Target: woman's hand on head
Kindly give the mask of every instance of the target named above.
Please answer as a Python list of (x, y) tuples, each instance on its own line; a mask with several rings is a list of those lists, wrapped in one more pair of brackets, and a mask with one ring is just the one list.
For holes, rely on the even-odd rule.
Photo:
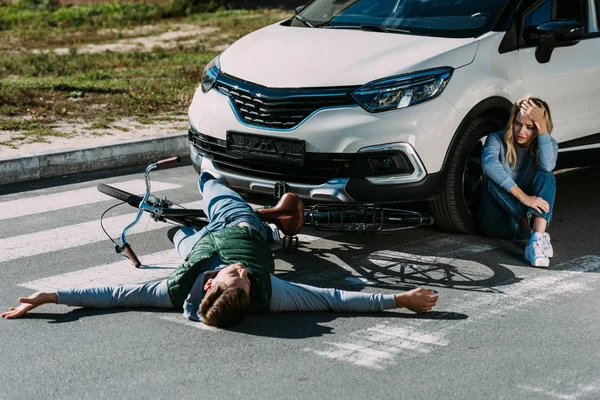
[(412, 311), (420, 313), (429, 311), (437, 304), (438, 296), (433, 291), (421, 288), (417, 288), (404, 293), (395, 294), (395, 302), (396, 308), (406, 308)]
[(548, 133), (548, 130), (546, 122), (546, 111), (543, 107), (538, 105), (533, 102), (533, 100), (529, 99), (521, 103), (520, 107), (524, 114), (535, 124), (539, 134), (543, 134)]
[(541, 213), (545, 213), (549, 212), (550, 208), (548, 202), (540, 197), (525, 195), (521, 201), (524, 205), (537, 211)]
[(6, 319), (15, 319), (20, 317), (40, 305), (48, 303), (57, 303), (58, 299), (58, 296), (56, 292), (45, 292), (39, 291), (28, 297), (22, 297), (18, 299), (18, 302), (21, 303), (18, 307), (10, 307), (8, 311), (0, 314), (0, 316)]

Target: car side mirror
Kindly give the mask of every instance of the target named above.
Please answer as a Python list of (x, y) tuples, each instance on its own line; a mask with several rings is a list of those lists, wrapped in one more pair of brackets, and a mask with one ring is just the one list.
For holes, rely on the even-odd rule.
[(558, 47), (563, 47), (572, 46), (578, 43), (583, 37), (585, 29), (581, 23), (570, 20), (554, 20), (542, 24), (537, 27), (537, 34), (540, 44), (535, 53), (536, 58), (539, 63), (546, 63), (550, 60), (553, 50)]
[(295, 9), (295, 14), (299, 14), (306, 6), (307, 5), (303, 5), (299, 6), (296, 8)]

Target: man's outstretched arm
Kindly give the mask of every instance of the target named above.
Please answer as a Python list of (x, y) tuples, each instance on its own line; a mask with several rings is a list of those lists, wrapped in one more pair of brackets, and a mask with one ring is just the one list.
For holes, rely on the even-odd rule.
[(290, 282), (271, 276), (272, 292), (270, 309), (274, 312), (297, 311), (333, 311), (356, 312), (379, 312), (387, 309), (404, 308), (417, 312), (426, 312), (431, 310), (436, 304), (438, 296), (430, 290), (419, 288), (403, 293), (393, 294), (381, 294), (347, 291), (330, 288), (322, 288)]
[(138, 307), (161, 308), (174, 308), (168, 293), (166, 281), (161, 281), (135, 285), (102, 286), (64, 289), (47, 292), (37, 292), (30, 296), (19, 298), (18, 302), (23, 304), (17, 307), (11, 307), (8, 312), (2, 313), (1, 316), (8, 319), (18, 318), (40, 305), (48, 303), (55, 303), (70, 306), (97, 308), (111, 308), (118, 307), (133, 308)]
[(2, 318), (9, 319), (13, 319), (18, 318), (22, 316), (33, 309), (43, 304), (52, 303), (57, 303), (58, 299), (57, 291), (39, 291), (28, 297), (22, 297), (18, 299), (18, 302), (21, 303), (18, 307), (10, 307), (8, 311), (0, 314)]

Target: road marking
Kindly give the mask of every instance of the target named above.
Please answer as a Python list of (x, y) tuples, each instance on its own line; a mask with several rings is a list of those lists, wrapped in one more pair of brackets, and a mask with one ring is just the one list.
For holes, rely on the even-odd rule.
[(114, 263), (98, 266), (88, 268), (59, 275), (48, 277), (27, 282), (20, 284), (19, 286), (35, 290), (55, 290), (63, 288), (100, 286), (143, 283), (162, 279), (168, 276), (177, 266), (181, 264), (182, 260), (174, 249), (141, 256), (140, 259), (144, 264), (142, 268), (135, 268), (127, 258)]
[(596, 272), (600, 271), (600, 256), (592, 255), (586, 255), (569, 261), (558, 264), (556, 267), (574, 272)]
[[(600, 380), (595, 379), (589, 383), (578, 383), (580, 376), (572, 376), (567, 378), (563, 376), (551, 378), (547, 378), (537, 381), (531, 385), (517, 385), (517, 387), (529, 393), (542, 394), (548, 398), (552, 398), (569, 400), (597, 398), (600, 391)], [(523, 398), (530, 397), (524, 394)]]
[[(99, 220), (83, 223), (8, 238), (0, 239), (0, 262), (66, 249), (106, 240), (109, 248), (108, 239), (100, 227)], [(122, 215), (103, 219), (104, 226), (108, 233), (114, 236), (120, 235), (122, 229), (134, 220), (136, 213)], [(128, 231), (128, 235), (165, 228), (166, 224), (162, 222), (156, 222), (150, 218), (149, 214), (145, 213), (138, 224)], [(184, 208), (201, 208), (201, 201), (183, 204)]]
[[(478, 280), (485, 281), (493, 277), (493, 270), (478, 262), (457, 257), (461, 252), (465, 255), (492, 250), (492, 247), (471, 247), (461, 238), (437, 238), (434, 243), (421, 241), (410, 246), (398, 246), (399, 251), (392, 249), (375, 252), (356, 262), (359, 267), (353, 267), (352, 272), (362, 272), (368, 282), (374, 277), (377, 283), (385, 283), (389, 286), (420, 283), (417, 278), (425, 277), (447, 286), (470, 290), (464, 296), (442, 297), (438, 303), (437, 310), (449, 310), (447, 315), (456, 314), (455, 321), (449, 324), (425, 319), (404, 318), (400, 321), (390, 320), (372, 327), (341, 336), (335, 341), (328, 342), (305, 350), (323, 357), (373, 369), (383, 369), (397, 365), (399, 358), (411, 358), (434, 351), (450, 344), (450, 334), (462, 336), (461, 330), (469, 330), (469, 324), (521, 311), (559, 296), (567, 296), (591, 290), (590, 282), (600, 280), (600, 275), (592, 272), (600, 272), (600, 257), (592, 255), (585, 256), (557, 265), (563, 271), (545, 270), (505, 264), (500, 264), (515, 273), (515, 279), (485, 291), (475, 285)], [(448, 255), (452, 252), (455, 258), (430, 256), (423, 249), (429, 247), (433, 252)], [(459, 241), (465, 246), (459, 250), (451, 251)], [(454, 274), (460, 270), (461, 282)], [(440, 320), (445, 319), (442, 313)]]
[[(0, 202), (0, 210), (1, 208), (0, 220), (19, 217), (29, 215), (68, 208), (82, 205), (95, 203), (111, 199), (118, 201), (109, 196), (98, 191), (95, 186), (90, 188), (79, 189), (58, 193), (43, 195), (30, 198)], [(146, 190), (144, 180), (137, 179), (129, 181), (116, 183), (110, 185), (131, 193), (142, 193)], [(154, 192), (178, 188), (182, 186), (169, 183), (152, 181), (152, 189)]]
[(324, 350), (316, 350), (304, 349), (326, 358), (339, 360), (368, 368), (381, 370), (395, 364), (395, 358), (409, 351), (411, 353), (427, 354), (439, 347), (446, 347), (450, 343), (441, 336), (427, 332), (418, 331), (410, 327), (406, 327), (393, 324), (383, 323), (370, 328), (354, 332), (348, 336), (352, 339), (339, 342), (325, 342), (331, 348)]
[(361, 277), (349, 277), (345, 278), (345, 282), (346, 281), (353, 284), (364, 285), (375, 285), (378, 283), (377, 282), (369, 280), (365, 278)]

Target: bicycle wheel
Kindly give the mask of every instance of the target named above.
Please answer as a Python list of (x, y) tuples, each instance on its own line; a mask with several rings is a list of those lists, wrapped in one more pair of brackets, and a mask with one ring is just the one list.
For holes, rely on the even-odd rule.
[[(160, 211), (160, 216), (157, 220), (168, 220), (180, 224), (188, 226), (205, 226), (208, 222), (206, 219), (206, 215), (203, 210), (179, 208), (170, 208), (166, 205), (155, 202), (151, 199), (148, 199), (147, 202), (150, 206)], [(142, 196), (135, 195), (117, 188), (104, 184), (100, 184), (96, 187), (99, 191), (121, 201), (126, 202), (138, 210), (140, 202), (144, 199)]]

